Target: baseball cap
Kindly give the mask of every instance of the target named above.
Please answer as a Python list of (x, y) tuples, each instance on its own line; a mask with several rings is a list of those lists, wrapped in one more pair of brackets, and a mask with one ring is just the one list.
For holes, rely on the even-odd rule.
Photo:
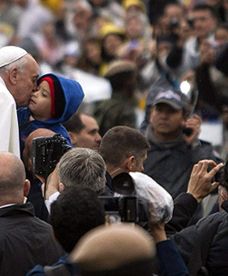
[(124, 36), (125, 34), (125, 32), (123, 28), (118, 26), (114, 24), (109, 22), (109, 23), (104, 24), (101, 28), (100, 30), (100, 34), (102, 39), (111, 34), (119, 35), (120, 36)]
[(164, 103), (169, 105), (175, 109), (177, 110), (186, 109), (188, 104), (187, 101), (187, 99), (184, 94), (170, 90), (165, 90), (167, 91), (161, 91), (157, 93), (152, 102), (152, 106), (154, 106), (160, 103)]
[(27, 51), (22, 48), (15, 46), (7, 46), (0, 48), (0, 68), (10, 64), (16, 61), (21, 58), (27, 54)]

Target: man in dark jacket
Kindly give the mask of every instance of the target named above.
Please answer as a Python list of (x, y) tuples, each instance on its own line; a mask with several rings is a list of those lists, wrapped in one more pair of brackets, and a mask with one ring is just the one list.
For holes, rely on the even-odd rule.
[[(201, 220), (195, 225), (188, 227), (174, 235), (173, 239), (177, 245), (189, 269), (190, 275), (209, 275), (224, 276), (228, 275), (228, 265), (227, 261), (228, 257), (228, 190), (228, 164), (226, 164), (224, 168), (224, 174), (220, 181), (219, 192), (219, 203), (220, 211), (209, 216)], [(200, 271), (208, 271), (210, 274), (198, 274)], [(207, 170), (204, 170), (204, 175), (208, 174)]]
[(28, 180), (25, 180), (25, 170), (22, 161), (12, 154), (2, 152), (0, 155), (0, 222), (1, 226), (0, 237), (0, 275), (3, 276), (14, 275), (21, 276), (23, 275), (36, 264), (51, 264), (56, 261), (64, 253), (60, 246), (56, 241), (53, 234), (51, 226), (42, 221), (34, 216), (32, 204), (24, 203), (26, 198), (23, 197), (28, 194), (30, 184)]
[(189, 178), (194, 164), (203, 159), (211, 159), (217, 161), (221, 161), (216, 156), (210, 143), (205, 142), (198, 139), (200, 120), (197, 115), (188, 120), (189, 110), (187, 99), (183, 94), (170, 90), (160, 90), (153, 99), (150, 116), (150, 123), (146, 130), (145, 135), (150, 144), (150, 148), (147, 159), (144, 164), (145, 173), (150, 176), (167, 190), (174, 198), (182, 192), (186, 192)]

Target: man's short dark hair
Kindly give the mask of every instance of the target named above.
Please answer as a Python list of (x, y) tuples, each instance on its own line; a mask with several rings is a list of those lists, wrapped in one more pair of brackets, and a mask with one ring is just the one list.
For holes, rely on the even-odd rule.
[(211, 6), (207, 4), (203, 4), (203, 3), (201, 4), (197, 4), (194, 6), (192, 11), (194, 12), (201, 11), (208, 11), (212, 16), (213, 17), (216, 19), (218, 19), (215, 9)]
[(97, 196), (96, 192), (88, 188), (72, 187), (64, 190), (57, 199), (51, 206), (50, 221), (53, 227), (55, 235), (57, 239), (63, 248), (66, 252), (70, 252), (81, 237), (90, 230), (96, 227), (105, 223), (105, 217), (104, 210)]
[(105, 162), (116, 166), (120, 164), (123, 160), (131, 155), (139, 156), (145, 151), (149, 149), (149, 145), (145, 137), (136, 129), (125, 126), (117, 126), (112, 128), (108, 131), (106, 133), (103, 137), (101, 143), (99, 151), (103, 158), (104, 158)]
[(67, 130), (68, 131), (73, 132), (79, 134), (85, 127), (85, 126), (82, 122), (80, 117), (81, 113), (77, 112), (75, 113), (71, 116), (69, 120), (62, 124), (64, 125), (64, 126)]

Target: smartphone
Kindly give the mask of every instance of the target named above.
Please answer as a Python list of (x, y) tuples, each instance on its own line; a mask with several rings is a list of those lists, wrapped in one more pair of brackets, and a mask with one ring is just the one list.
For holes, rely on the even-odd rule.
[(190, 136), (192, 135), (193, 131), (193, 129), (191, 128), (185, 127), (187, 128), (183, 128), (183, 134), (189, 137)]

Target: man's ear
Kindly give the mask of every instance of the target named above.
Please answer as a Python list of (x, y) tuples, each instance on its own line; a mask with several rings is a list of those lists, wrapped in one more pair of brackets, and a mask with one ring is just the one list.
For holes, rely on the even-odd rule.
[(24, 196), (27, 197), (29, 193), (30, 189), (30, 182), (27, 178), (24, 182), (23, 193), (24, 191)]
[(152, 124), (152, 112), (154, 108), (154, 106), (152, 106), (149, 111), (148, 114), (149, 112), (148, 116), (149, 124)]
[(63, 191), (65, 188), (64, 184), (60, 182), (59, 185), (59, 189), (58, 189), (60, 193), (63, 192)]
[(70, 137), (71, 142), (73, 145), (77, 145), (78, 139), (77, 138), (77, 134), (73, 133), (75, 132), (68, 131), (68, 133)]
[(130, 155), (123, 163), (124, 169), (128, 172), (130, 172), (134, 170), (136, 162), (134, 155)]
[(11, 84), (16, 85), (17, 81), (18, 70), (17, 67), (12, 67), (9, 72), (9, 80)]

